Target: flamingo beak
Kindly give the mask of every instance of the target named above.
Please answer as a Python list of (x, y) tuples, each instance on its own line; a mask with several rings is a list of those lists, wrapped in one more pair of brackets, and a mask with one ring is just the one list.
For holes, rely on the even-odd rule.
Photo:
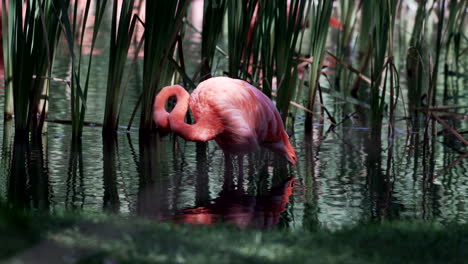
[(293, 149), (289, 150), (284, 154), (286, 158), (291, 165), (295, 167), (297, 167), (297, 161), (298, 159)]

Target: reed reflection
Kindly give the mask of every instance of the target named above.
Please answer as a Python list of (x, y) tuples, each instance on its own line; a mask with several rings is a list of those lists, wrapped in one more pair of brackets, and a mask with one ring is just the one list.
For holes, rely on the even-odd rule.
[(319, 195), (318, 191), (319, 191), (317, 179), (317, 165), (318, 160), (315, 155), (313, 151), (314, 143), (314, 139), (317, 139), (317, 137), (313, 137), (313, 134), (308, 134), (304, 136), (304, 143), (305, 155), (304, 166), (305, 170), (304, 175), (305, 186), (307, 186), (304, 195), (304, 213), (303, 218), (304, 227), (309, 230), (316, 230), (319, 226), (320, 223), (318, 215), (319, 209), (318, 205)]
[(47, 151), (47, 136), (43, 134), (39, 135), (34, 135), (31, 140), (31, 147), (28, 158), (29, 182), (29, 186), (31, 190), (31, 197), (32, 207), (38, 209), (48, 209), (50, 205), (50, 188), (49, 177)]
[(167, 171), (167, 153), (161, 154), (163, 144), (159, 139), (159, 135), (140, 135), (139, 140), (139, 161), (137, 166), (139, 175), (139, 184), (137, 198), (136, 214), (139, 215), (158, 219), (165, 215), (170, 214), (169, 197), (169, 181), (164, 177), (167, 177), (167, 173), (163, 173), (163, 171)]
[[(383, 149), (382, 144), (382, 130), (374, 131), (373, 128), (364, 141), (364, 150), (366, 153), (367, 183), (369, 191), (369, 195), (371, 206), (371, 218), (382, 221), (386, 219), (391, 219), (398, 218), (404, 208), (403, 204), (399, 201), (395, 195), (395, 172), (393, 169), (395, 163), (393, 153), (393, 143), (390, 141), (386, 149)], [(386, 160), (385, 162), (383, 154), (386, 154)], [(384, 162), (387, 164), (384, 166)]]
[(13, 145), (13, 124), (12, 126), (13, 121), (8, 121), (4, 121), (3, 133), (2, 146), (1, 165), (0, 170), (1, 168), (0, 189), (0, 200), (5, 201), (7, 200), (8, 190), (8, 183), (10, 175), (11, 165), (12, 165), (11, 161)]
[(104, 189), (103, 206), (104, 210), (109, 212), (118, 213), (120, 208), (120, 202), (118, 190), (117, 185), (117, 174), (118, 152), (118, 148), (117, 137), (113, 135), (107, 135), (103, 137), (103, 173), (104, 171), (103, 179)]
[(50, 205), (49, 194), (49, 178), (46, 159), (44, 156), (43, 135), (34, 135), (30, 142), (28, 134), (16, 133), (14, 137), (13, 149), (11, 159), (10, 171), (8, 179), (8, 202), (20, 207), (40, 209), (48, 209)]
[(29, 146), (27, 145), (29, 144), (27, 135), (23, 135), (17, 132), (14, 137), (13, 149), (11, 163), (8, 185), (8, 201), (21, 207), (27, 207), (29, 203), (29, 195), (27, 185), (27, 173), (28, 171), (25, 165), (27, 164), (26, 160)]
[(209, 166), (207, 156), (207, 142), (196, 142), (196, 164), (197, 162), (196, 169), (196, 184), (195, 188), (196, 192), (195, 197), (195, 206), (203, 206), (208, 203), (210, 198), (209, 193), (209, 174), (208, 176)]
[(85, 205), (85, 188), (84, 175), (83, 156), (82, 145), (81, 141), (73, 141), (72, 139), (69, 160), (67, 176), (66, 183), (65, 204), (65, 208), (75, 210), (73, 209), (83, 208)]
[(422, 180), (422, 218), (426, 220), (427, 219), (431, 219), (437, 212), (438, 204), (438, 200), (436, 195), (438, 186), (434, 184), (435, 160), (435, 154), (436, 124), (435, 120), (431, 120), (427, 119), (425, 124), (424, 137), (422, 147), (422, 171), (423, 175)]

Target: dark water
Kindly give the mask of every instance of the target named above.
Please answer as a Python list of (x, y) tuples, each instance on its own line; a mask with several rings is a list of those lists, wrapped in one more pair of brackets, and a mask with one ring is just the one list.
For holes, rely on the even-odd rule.
[[(425, 127), (422, 121), (419, 130), (406, 131), (406, 120), (398, 121), (396, 135), (392, 142), (387, 139), (387, 125), (377, 137), (357, 120), (347, 122), (332, 131), (328, 131), (329, 124), (315, 124), (312, 136), (304, 133), (301, 112), (297, 117), (292, 143), (298, 154), (298, 168), (292, 168), (280, 157), (263, 149), (243, 157), (243, 166), (239, 167), (238, 157), (225, 158), (217, 143), (198, 144), (170, 136), (162, 137), (157, 136), (140, 138), (136, 129), (121, 133), (115, 138), (103, 138), (99, 127), (85, 127), (81, 144), (71, 144), (71, 126), (52, 122), (47, 123), (47, 133), (31, 141), (14, 135), (11, 123), (1, 123), (2, 146), (0, 180), (0, 200), (31, 208), (35, 208), (52, 212), (74, 210), (91, 214), (110, 213), (128, 216), (145, 216), (159, 221), (184, 222), (202, 224), (229, 223), (244, 227), (297, 229), (334, 228), (362, 223), (372, 220), (380, 221), (392, 219), (419, 219), (444, 223), (466, 223), (468, 219), (468, 156), (462, 144), (436, 124), (437, 132), (424, 136)], [(106, 39), (97, 44), (102, 53), (96, 55), (87, 106), (87, 121), (102, 122), (104, 109), (107, 67)], [(70, 90), (61, 83), (53, 83), (50, 93), (49, 120), (69, 120)], [(121, 125), (126, 126), (141, 90), (141, 66), (139, 63), (131, 77), (122, 113)], [(59, 59), (55, 66), (55, 76), (65, 78), (69, 70), (67, 61)], [(467, 121), (449, 120), (462, 131), (468, 129)], [(340, 100), (325, 95), (325, 105), (332, 105)], [(344, 112), (339, 106), (332, 113), (338, 117)]]
[(140, 215), (158, 220), (204, 224), (221, 223), (235, 223), (241, 227), (252, 226), (262, 228), (276, 227), (295, 229), (311, 229), (321, 226), (333, 228), (372, 220), (397, 219), (422, 219), (445, 223), (452, 222), (465, 223), (467, 219), (468, 167), (466, 156), (444, 145), (445, 138), (437, 138), (426, 147), (420, 134), (399, 134), (395, 140), (393, 157), (389, 157), (385, 135), (379, 140), (371, 136), (369, 130), (358, 127), (340, 127), (333, 133), (325, 134), (322, 127), (317, 125), (312, 136), (297, 132), (292, 139), (299, 158), (298, 168), (290, 168), (283, 159), (263, 149), (244, 157), (243, 167), (239, 169), (237, 157), (226, 158), (214, 141), (204, 145), (184, 141), (171, 136), (139, 138), (137, 133), (123, 133), (115, 138), (101, 138), (100, 128), (86, 128), (81, 144), (71, 145), (70, 125), (48, 123), (48, 133), (41, 138), (30, 141), (3, 131), (2, 161), (0, 199), (23, 206), (51, 211), (77, 210), (92, 214), (105, 212), (131, 216)]

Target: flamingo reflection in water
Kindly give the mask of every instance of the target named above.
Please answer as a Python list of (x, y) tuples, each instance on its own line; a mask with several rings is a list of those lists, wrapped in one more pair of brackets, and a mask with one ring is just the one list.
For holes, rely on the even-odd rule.
[[(266, 194), (257, 196), (246, 194), (242, 188), (235, 188), (229, 181), (232, 179), (226, 178), (222, 190), (217, 197), (209, 205), (184, 209), (178, 214), (172, 217), (165, 219), (180, 224), (185, 224), (208, 225), (225, 223), (235, 225), (242, 229), (250, 228), (265, 229), (271, 229), (279, 223), (282, 213), (285, 211), (296, 184), (295, 176), (290, 176), (279, 185), (274, 187)], [(238, 187), (243, 184), (239, 182)]]

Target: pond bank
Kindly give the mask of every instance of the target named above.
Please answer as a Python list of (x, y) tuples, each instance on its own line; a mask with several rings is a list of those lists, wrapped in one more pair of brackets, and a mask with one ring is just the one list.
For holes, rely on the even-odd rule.
[(364, 224), (335, 231), (329, 231), (323, 228), (313, 231), (294, 231), (284, 232), (280, 230), (266, 231), (249, 230), (243, 231), (231, 226), (223, 226), (209, 227), (186, 225), (179, 226), (154, 222), (148, 219), (97, 215), (44, 214), (39, 212), (23, 211), (3, 207), (0, 211), (0, 239), (2, 246), (0, 250), (0, 259), (13, 263), (151, 263), (159, 262), (170, 263), (246, 263), (304, 263), (308, 262), (329, 263), (463, 263), (468, 258), (468, 224), (456, 224), (444, 226), (426, 222), (389, 222)]

